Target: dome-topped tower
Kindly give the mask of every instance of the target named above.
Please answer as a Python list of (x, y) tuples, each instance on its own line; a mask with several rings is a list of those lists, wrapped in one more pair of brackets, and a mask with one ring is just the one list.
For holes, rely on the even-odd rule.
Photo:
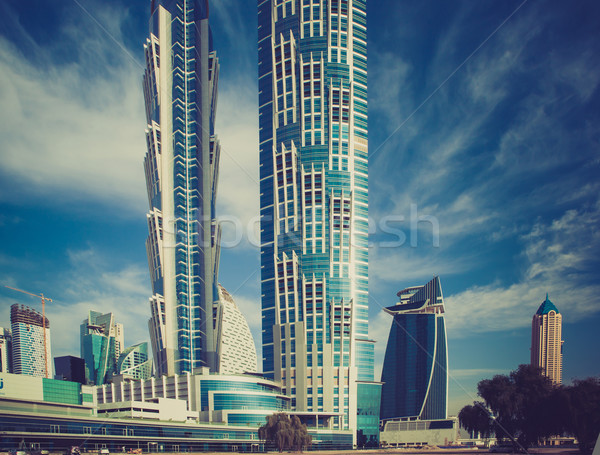
[(533, 317), (532, 326), (531, 364), (537, 366), (542, 369), (543, 373), (551, 379), (554, 384), (560, 384), (562, 381), (562, 316), (554, 304), (549, 298), (547, 293), (546, 298), (542, 303)]

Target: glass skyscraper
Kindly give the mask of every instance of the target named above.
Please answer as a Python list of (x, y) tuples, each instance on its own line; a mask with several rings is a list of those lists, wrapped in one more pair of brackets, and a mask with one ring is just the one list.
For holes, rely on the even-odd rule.
[(150, 333), (157, 375), (191, 372), (202, 365), (217, 369), (214, 333), (214, 305), (218, 298), (217, 281), (219, 258), (219, 229), (215, 219), (215, 204), (220, 146), (214, 132), (219, 64), (212, 46), (212, 38), (208, 20), (208, 2), (204, 0), (153, 0), (151, 6), (150, 35), (145, 44), (146, 67), (144, 81), (147, 127), (146, 131), (147, 153), (144, 161), (149, 202), (148, 224), (149, 236), (146, 243), (152, 285)]
[(386, 349), (382, 373), (381, 420), (409, 418), (417, 418), (423, 420), (447, 419), (448, 367), (447, 342), (444, 315), (444, 303), (439, 277), (435, 277), (423, 286), (411, 287), (398, 292), (400, 302), (396, 305), (386, 308), (385, 311), (394, 316)]
[(258, 45), (260, 156), (261, 254), (263, 373), (281, 382), (285, 391), (291, 397), (293, 410), (336, 413), (334, 424), (342, 428), (357, 428), (357, 381), (373, 382), (373, 343), (368, 337), (368, 183), (366, 0), (258, 0)]
[(98, 385), (106, 383), (117, 371), (117, 362), (120, 355), (124, 348), (124, 340), (123, 325), (115, 322), (113, 313), (102, 314), (102, 313), (90, 310), (88, 316), (80, 325), (80, 352), (85, 364), (85, 374), (86, 378), (91, 384)]

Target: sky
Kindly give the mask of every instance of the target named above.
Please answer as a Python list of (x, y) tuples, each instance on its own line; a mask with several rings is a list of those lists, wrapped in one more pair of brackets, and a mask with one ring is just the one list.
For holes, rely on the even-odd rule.
[[(479, 1), (368, 0), (370, 281), (370, 336), (376, 340), (376, 379), (379, 375), (391, 319), (381, 308), (395, 304), (398, 290), (428, 282), (434, 274), (440, 276), (445, 299), (449, 355), (449, 411), (454, 414), (477, 398), (476, 383), (529, 362), (531, 319), (547, 292), (563, 316), (563, 381), (600, 375), (597, 328), (600, 323), (600, 28), (600, 4), (591, 0), (576, 2), (527, 0)], [(90, 309), (113, 313), (124, 326), (126, 346), (148, 340), (150, 283), (145, 250), (147, 201), (143, 169), (145, 121), (142, 90), (143, 44), (148, 34), (149, 1), (145, 0), (4, 0), (0, 6), (0, 283), (54, 299), (47, 306), (53, 355), (79, 355), (78, 327)], [(213, 0), (210, 4), (213, 36), (221, 67), (216, 130), (222, 145), (217, 211), (224, 228), (220, 278), (246, 316), (260, 353), (260, 283), (257, 223), (259, 208), (256, 4), (249, 0)], [(0, 287), (0, 326), (10, 327), (9, 308), (14, 302), (41, 307), (37, 299)]]

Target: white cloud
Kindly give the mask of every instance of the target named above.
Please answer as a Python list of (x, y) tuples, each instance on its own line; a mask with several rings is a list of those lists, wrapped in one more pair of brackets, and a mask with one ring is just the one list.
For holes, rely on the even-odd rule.
[[(376, 247), (370, 250), (370, 282), (372, 287), (376, 287), (381, 283), (404, 283), (408, 285), (416, 285), (420, 281), (431, 279), (432, 275), (446, 276), (463, 273), (471, 268), (470, 257), (475, 253), (466, 253), (459, 257), (448, 258), (430, 244), (412, 248), (407, 245), (401, 247), (393, 248), (384, 248)], [(426, 249), (429, 254), (423, 254)], [(413, 281), (416, 283), (408, 283)]]
[(446, 297), (448, 329), (449, 336), (460, 337), (475, 333), (520, 329), (531, 325), (531, 317), (548, 292), (551, 298), (563, 315), (563, 323), (575, 322), (600, 309), (598, 298), (600, 287), (593, 277), (599, 263), (596, 253), (600, 248), (600, 235), (595, 227), (600, 223), (600, 211), (598, 205), (587, 210), (570, 210), (548, 224), (540, 222), (535, 225), (529, 234), (522, 237), (525, 243), (524, 254), (527, 266), (521, 280), (508, 286), (498, 282), (483, 286), (474, 286), (462, 292)]
[(495, 369), (450, 369), (449, 374), (453, 379), (473, 378), (488, 377), (490, 378), (496, 375), (505, 374), (509, 373), (509, 370)]
[[(145, 190), (142, 161), (145, 148), (143, 131), (144, 126), (140, 68), (106, 36), (98, 34), (98, 30), (70, 26), (61, 31), (63, 39), (80, 43), (80, 52), (75, 62), (59, 63), (61, 56), (51, 54), (38, 61), (29, 61), (6, 39), (0, 37), (0, 97), (4, 100), (0, 109), (0, 132), (2, 156), (1, 171), (16, 181), (11, 194), (5, 194), (4, 198), (33, 196), (44, 199), (50, 193), (54, 204), (91, 200), (117, 205), (138, 213), (145, 209)], [(42, 55), (50, 50), (37, 46), (31, 54)], [(119, 16), (113, 16), (112, 21), (119, 21)]]
[(61, 294), (48, 308), (47, 312), (51, 326), (53, 356), (69, 354), (79, 355), (79, 325), (87, 316), (90, 309), (104, 313), (113, 312), (117, 323), (123, 323), (126, 346), (149, 340), (147, 323), (150, 314), (148, 300), (150, 294), (147, 269), (137, 264), (127, 264), (118, 268), (96, 250), (91, 248), (86, 250), (69, 251), (69, 268), (60, 276)]
[(375, 318), (371, 318), (369, 322), (369, 334), (370, 338), (376, 340), (375, 347), (375, 369), (374, 367), (375, 380), (380, 380), (385, 352), (390, 329), (394, 317), (381, 310), (377, 314)]
[(216, 131), (220, 138), (222, 147), (217, 198), (218, 204), (217, 215), (221, 222), (223, 230), (223, 247), (258, 247), (259, 187), (258, 128), (258, 109), (256, 97), (256, 89), (253, 79), (242, 76), (237, 81), (220, 86), (219, 103), (216, 123)]

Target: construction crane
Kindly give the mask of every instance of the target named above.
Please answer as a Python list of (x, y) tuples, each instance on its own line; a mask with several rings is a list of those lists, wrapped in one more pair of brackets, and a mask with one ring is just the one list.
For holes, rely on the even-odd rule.
[(43, 293), (39, 295), (35, 294), (19, 289), (8, 286), (5, 287), (13, 290), (19, 292), (35, 297), (41, 298), (42, 308), (42, 315), (43, 337), (44, 349), (45, 371), (45, 376), (47, 379), (49, 375), (48, 372), (47, 344), (46, 326), (45, 307), (45, 302), (52, 302), (52, 299), (45, 297)]

